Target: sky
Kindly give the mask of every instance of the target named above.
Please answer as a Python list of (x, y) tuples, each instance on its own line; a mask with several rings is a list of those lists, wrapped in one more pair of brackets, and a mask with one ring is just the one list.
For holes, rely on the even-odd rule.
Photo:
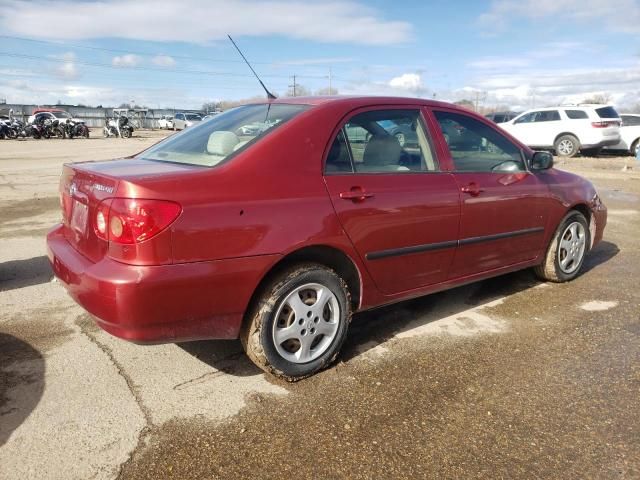
[(152, 108), (198, 108), (205, 102), (227, 99), (235, 100), (263, 95), (261, 88), (226, 37), (230, 33), (270, 90), (284, 96), (294, 81), (312, 93), (331, 86), (343, 94), (423, 97), (451, 101), (470, 99), (486, 107), (506, 106), (516, 110), (581, 101), (595, 94), (607, 94), (623, 110), (640, 103), (640, 0), (463, 0), (437, 1), (285, 0), (89, 0), (0, 0), (0, 96), (9, 103), (115, 105), (132, 102)]

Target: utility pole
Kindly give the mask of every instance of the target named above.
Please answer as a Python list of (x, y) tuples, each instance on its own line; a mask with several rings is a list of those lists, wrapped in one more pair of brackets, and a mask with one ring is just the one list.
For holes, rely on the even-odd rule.
[(289, 88), (292, 88), (292, 96), (295, 97), (296, 95), (296, 76), (295, 73), (292, 77), (293, 81), (292, 85), (289, 85)]

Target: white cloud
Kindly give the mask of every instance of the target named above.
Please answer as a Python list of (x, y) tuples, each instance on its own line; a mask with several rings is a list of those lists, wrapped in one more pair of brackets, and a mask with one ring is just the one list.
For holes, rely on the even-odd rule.
[(552, 17), (564, 23), (577, 21), (584, 22), (594, 21), (606, 25), (609, 30), (635, 34), (640, 33), (640, 0), (617, 0), (613, 3), (609, 0), (493, 0), (488, 11), (480, 16), (478, 21), (487, 34), (493, 34), (506, 28), (511, 22), (519, 22), (522, 18), (536, 21)]
[[(261, 1), (257, 0), (183, 0), (179, 2), (160, 2), (156, 0), (105, 0), (101, 1), (35, 0), (28, 2), (17, 0), (8, 0), (3, 3), (5, 15), (0, 21), (0, 29), (4, 32), (25, 36), (61, 39), (86, 39), (112, 37), (166, 42), (177, 40), (202, 43), (226, 39), (227, 34), (240, 36), (245, 35), (256, 37), (274, 35), (326, 43), (350, 43), (372, 45), (400, 44), (411, 39), (414, 28), (407, 21), (385, 20), (379, 11), (355, 0), (330, 0), (326, 2), (314, 2), (278, 0)], [(73, 27), (52, 29), (50, 25), (73, 25)], [(166, 32), (179, 32), (178, 39)]]
[(75, 53), (71, 52), (67, 52), (59, 55), (52, 55), (49, 57), (63, 62), (58, 65), (54, 67), (53, 71), (54, 75), (60, 78), (67, 80), (75, 80), (81, 76), (76, 62), (76, 57)]
[(134, 67), (140, 64), (142, 60), (139, 56), (132, 54), (124, 54), (126, 55), (117, 56), (113, 57), (112, 62), (112, 66), (123, 67)]
[(413, 73), (406, 73), (399, 76), (392, 78), (389, 82), (389, 86), (397, 89), (404, 90), (411, 92), (418, 92), (424, 90), (424, 86), (420, 75)]
[(161, 67), (173, 67), (177, 64), (174, 58), (170, 56), (166, 55), (158, 55), (154, 57), (153, 56), (152, 63), (154, 64)]
[(450, 100), (458, 100), (462, 98), (470, 98), (471, 93), (477, 91), (482, 93), (485, 105), (508, 105), (515, 109), (522, 110), (534, 107), (549, 106), (580, 101), (595, 94), (604, 93), (610, 95), (614, 104), (622, 109), (635, 105), (640, 97), (640, 65), (629, 65), (623, 67), (592, 69), (573, 69), (558, 73), (550, 73), (543, 71), (529, 70), (490, 76), (483, 75), (471, 83), (473, 87), (461, 88), (449, 93)]

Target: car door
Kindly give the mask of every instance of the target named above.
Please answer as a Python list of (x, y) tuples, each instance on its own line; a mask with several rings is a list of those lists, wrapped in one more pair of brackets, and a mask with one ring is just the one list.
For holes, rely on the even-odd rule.
[[(326, 155), (324, 180), (339, 220), (377, 286), (384, 294), (393, 294), (445, 281), (456, 248), (460, 208), (458, 187), (451, 173), (440, 171), (434, 149), (419, 108), (404, 108), (367, 108), (354, 112), (334, 135)], [(416, 145), (400, 145), (397, 138), (381, 126), (388, 121), (410, 124), (418, 140)]]
[(185, 128), (184, 114), (179, 113), (175, 115), (174, 125), (174, 129), (181, 130)]
[(547, 216), (548, 189), (535, 175), (528, 171), (526, 163), (520, 148), (509, 140), (488, 122), (458, 111), (437, 108), (431, 111), (438, 125), (443, 125), (442, 133), (450, 130), (452, 122), (461, 133), (456, 139), (443, 135), (439, 137), (454, 169), (452, 173), (462, 197), (459, 243), (449, 275), (450, 280), (529, 261), (539, 255), (543, 248), (544, 232)]

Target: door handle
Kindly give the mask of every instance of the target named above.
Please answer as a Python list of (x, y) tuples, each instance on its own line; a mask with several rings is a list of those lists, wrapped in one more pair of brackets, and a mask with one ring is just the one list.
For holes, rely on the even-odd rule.
[(356, 203), (364, 201), (365, 199), (374, 197), (374, 194), (369, 192), (365, 192), (362, 188), (358, 187), (354, 187), (349, 191), (340, 193), (339, 196), (341, 199), (350, 200)]
[(475, 182), (471, 182), (470, 184), (461, 188), (461, 192), (469, 194), (474, 197), (478, 196), (481, 192), (485, 191), (479, 187)]

